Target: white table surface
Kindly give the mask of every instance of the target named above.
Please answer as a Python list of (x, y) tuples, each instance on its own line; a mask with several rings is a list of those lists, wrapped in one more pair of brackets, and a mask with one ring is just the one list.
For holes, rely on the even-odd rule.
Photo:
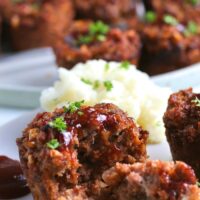
[(14, 119), (32, 110), (25, 109), (9, 108), (4, 107), (0, 107), (0, 126), (1, 126), (6, 123), (13, 119)]

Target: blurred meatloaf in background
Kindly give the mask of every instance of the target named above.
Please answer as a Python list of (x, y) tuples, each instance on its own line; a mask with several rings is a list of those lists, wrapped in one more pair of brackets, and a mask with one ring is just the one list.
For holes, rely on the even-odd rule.
[(180, 160), (185, 162), (192, 166), (198, 178), (200, 178), (200, 161), (199, 157), (200, 151), (200, 100), (200, 94), (193, 93), (192, 89), (188, 89), (172, 94), (169, 99), (168, 106), (167, 110), (164, 116), (164, 122), (166, 129), (166, 133), (167, 139), (169, 143), (172, 155), (174, 160)]
[(76, 12), (77, 12), (77, 16), (81, 18), (88, 18), (96, 20), (101, 20), (106, 22), (109, 23), (117, 21), (122, 18), (125, 17), (129, 16), (130, 14), (132, 15), (136, 13), (136, 5), (137, 1), (133, 0), (74, 0)]
[(24, 131), (22, 137), (17, 140), (22, 168), (35, 200), (59, 200), (63, 200), (86, 199), (98, 197), (102, 189), (106, 186), (102, 181), (102, 174), (107, 170), (118, 162), (128, 164), (132, 164), (136, 162), (144, 162), (146, 158), (146, 144), (148, 133), (136, 125), (132, 118), (130, 118), (121, 110), (116, 106), (112, 104), (98, 104), (92, 107), (86, 106), (82, 106), (83, 101), (78, 102), (73, 102), (68, 105), (53, 112), (46, 112), (38, 114), (35, 118)]
[(38, 47), (48, 46), (52, 46), (58, 38), (62, 38), (66, 33), (71, 23), (74, 16), (74, 12), (73, 7), (71, 0), (46, 0), (42, 1), (32, 0), (22, 0), (18, 1), (12, 0), (0, 0), (0, 12), (3, 18), (4, 22), (8, 25), (12, 43), (12, 47), (16, 50), (21, 50), (33, 48)]
[(144, 18), (144, 24), (140, 30), (143, 46), (142, 54), (139, 65), (141, 66), (143, 70), (151, 75), (158, 74), (171, 71), (191, 65), (200, 61), (200, 24), (194, 21), (189, 20), (182, 22), (178, 20), (175, 16), (168, 14), (158, 15), (158, 13), (151, 11), (147, 11)]
[(112, 28), (107, 25), (101, 21), (94, 22), (81, 20), (74, 22), (69, 32), (69, 34), (55, 44), (54, 49), (57, 59), (57, 64), (62, 67), (69, 68), (80, 62), (84, 62), (90, 59), (103, 59), (107, 61), (121, 61), (126, 60), (133, 64), (137, 64), (140, 56), (141, 44), (140, 38), (138, 34), (133, 30), (127, 30), (123, 31), (118, 28)]
[[(162, 24), (164, 25), (155, 24), (157, 25), (146, 25), (142, 31), (143, 50), (142, 55), (140, 62), (140, 65), (144, 71), (151, 75), (158, 74), (171, 71), (191, 65), (200, 61), (200, 32), (199, 26), (195, 32), (196, 33), (188, 33), (183, 31), (187, 29), (183, 27), (180, 23), (180, 30), (179, 25), (175, 26), (168, 25)], [(193, 26), (192, 23), (194, 22), (190, 22), (185, 26)], [(198, 25), (193, 25), (196, 26)]]

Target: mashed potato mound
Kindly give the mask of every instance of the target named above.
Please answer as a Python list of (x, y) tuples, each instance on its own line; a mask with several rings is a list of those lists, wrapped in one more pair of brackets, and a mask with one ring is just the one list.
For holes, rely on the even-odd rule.
[(61, 68), (59, 70), (59, 74), (60, 80), (55, 82), (54, 86), (43, 91), (41, 97), (41, 104), (44, 109), (48, 111), (53, 111), (56, 107), (60, 107), (70, 102), (84, 100), (86, 105), (93, 105), (102, 102), (110, 102), (115, 104), (128, 113), (128, 115), (134, 118), (136, 122), (150, 133), (149, 138), (149, 143), (160, 143), (164, 138), (164, 126), (162, 118), (167, 106), (167, 102), (170, 92), (170, 90), (166, 88), (162, 88), (154, 84), (150, 79), (148, 75), (136, 69), (136, 67), (126, 62), (121, 63), (113, 62), (107, 62), (103, 60), (92, 60), (84, 63), (77, 64), (73, 69), (69, 70)]

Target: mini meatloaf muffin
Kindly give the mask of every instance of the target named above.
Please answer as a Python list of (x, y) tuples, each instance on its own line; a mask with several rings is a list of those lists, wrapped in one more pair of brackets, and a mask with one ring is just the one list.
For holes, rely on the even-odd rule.
[(75, 6), (76, 12), (77, 10), (77, 15), (82, 18), (83, 17), (84, 17), (97, 20), (102, 20), (108, 22), (113, 22), (120, 19), (120, 18), (128, 15), (131, 13), (135, 13), (136, 5), (136, 1), (130, 0), (74, 0)]
[(200, 190), (196, 184), (197, 180), (195, 176), (194, 172), (191, 167), (182, 162), (172, 162), (152, 161), (148, 161), (145, 163), (136, 163), (132, 165), (122, 164), (117, 163), (116, 166), (110, 169), (103, 174), (103, 179), (107, 187), (103, 197), (98, 200), (101, 200), (140, 200), (200, 200)]
[(69, 34), (66, 36), (64, 40), (57, 42), (54, 49), (57, 59), (57, 65), (67, 68), (72, 68), (76, 64), (80, 62), (84, 62), (90, 59), (103, 59), (107, 61), (122, 61), (126, 60), (131, 62), (133, 64), (137, 64), (140, 54), (141, 44), (140, 39), (138, 35), (135, 31), (131, 30), (123, 31), (117, 28), (111, 28), (107, 26), (107, 25), (100, 21), (95, 22), (83, 21), (78, 21), (74, 23), (74, 24)]
[(47, 46), (53, 45), (56, 40), (63, 37), (66, 33), (68, 29), (71, 24), (74, 14), (73, 7), (71, 0), (45, 0), (41, 1), (35, 0), (0, 0), (0, 12), (2, 13), (4, 21), (9, 24), (10, 30), (11, 38), (14, 50), (21, 50), (38, 47)]
[(169, 99), (168, 106), (167, 110), (164, 116), (164, 121), (166, 129), (166, 133), (167, 139), (169, 143), (172, 155), (174, 160), (179, 160), (183, 161), (192, 166), (195, 171), (198, 178), (200, 178), (200, 161), (199, 157), (200, 153), (200, 94), (196, 94), (192, 92), (192, 89), (188, 89), (171, 95)]
[(151, 10), (155, 12), (159, 15), (168, 14), (175, 16), (179, 21), (184, 22), (189, 21), (187, 20), (192, 20), (197, 22), (200, 23), (200, 1), (198, 0), (143, 0), (146, 6), (147, 11), (148, 10)]
[(191, 21), (186, 24), (182, 24), (178, 23), (174, 17), (167, 14), (164, 18), (165, 22), (153, 23), (147, 23), (144, 27), (141, 32), (142, 35), (143, 49), (142, 55), (139, 66), (141, 66), (143, 71), (144, 71), (152, 75), (172, 71), (176, 69), (182, 68), (190, 65), (200, 61), (200, 28), (196, 23)]
[(22, 137), (17, 140), (22, 168), (34, 197), (34, 199), (47, 200), (63, 200), (86, 199), (94, 195), (98, 195), (104, 185), (100, 179), (104, 171), (114, 166), (116, 162), (133, 164), (137, 161), (142, 162), (146, 159), (146, 142), (148, 134), (136, 125), (132, 118), (127, 117), (125, 113), (113, 104), (98, 104), (92, 107), (81, 106), (81, 102), (74, 102), (63, 108), (56, 110), (52, 113), (45, 112), (37, 115), (24, 131)]

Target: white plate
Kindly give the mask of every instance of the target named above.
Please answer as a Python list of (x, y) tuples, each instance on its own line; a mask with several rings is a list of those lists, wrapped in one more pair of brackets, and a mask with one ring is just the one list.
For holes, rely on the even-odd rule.
[[(0, 128), (0, 155), (5, 155), (14, 159), (19, 159), (18, 154), (18, 150), (15, 142), (17, 138), (21, 136), (22, 132), (22, 131), (26, 126), (32, 120), (35, 115), (39, 110), (36, 110), (36, 111), (26, 114), (8, 123)], [(171, 160), (171, 156), (170, 151), (168, 145), (166, 141), (162, 143), (157, 145), (148, 145), (147, 149), (148, 155), (149, 155), (151, 159), (167, 160)], [(17, 199), (19, 200), (32, 200), (31, 194), (22, 198)]]
[(52, 51), (52, 49), (48, 48), (41, 48), (20, 53), (0, 59), (0, 105), (7, 106), (11, 106), (27, 108), (35, 108), (39, 107), (39, 100), (40, 94), (43, 89), (52, 85), (57, 78), (57, 67), (55, 63), (55, 57)]

